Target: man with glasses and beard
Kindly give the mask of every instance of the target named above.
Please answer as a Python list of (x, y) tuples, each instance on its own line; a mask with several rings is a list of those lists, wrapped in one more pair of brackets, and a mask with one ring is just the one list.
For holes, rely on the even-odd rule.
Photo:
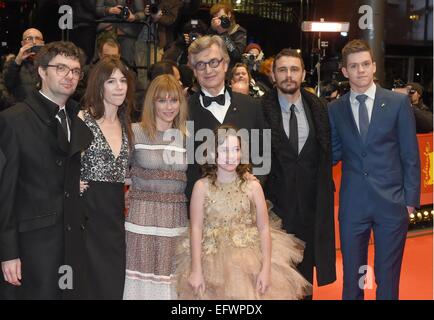
[[(250, 132), (251, 129), (263, 129), (264, 125), (263, 120), (263, 116), (259, 101), (248, 96), (238, 93), (232, 91), (229, 86), (225, 86), (225, 77), (229, 64), (229, 56), (224, 42), (221, 37), (216, 35), (212, 36), (204, 36), (197, 39), (191, 44), (188, 50), (188, 54), (189, 64), (193, 70), (197, 80), (200, 86), (200, 90), (189, 98), (189, 114), (190, 118), (194, 123), (194, 132), (189, 133), (195, 135), (198, 130), (203, 129), (208, 129), (213, 130), (218, 126), (222, 124), (231, 124), (240, 129), (246, 129)], [(194, 159), (194, 164), (189, 165), (187, 172), (187, 183), (186, 193), (189, 198), (194, 184), (201, 176), (200, 169), (196, 162), (199, 159)], [(195, 144), (195, 151), (203, 141), (197, 141)]]
[(326, 106), (314, 95), (300, 87), (305, 77), (304, 61), (296, 50), (284, 49), (275, 57), (272, 72), (275, 88), (263, 96), (262, 103), (266, 128), (272, 129), (271, 148), (271, 171), (266, 182), (265, 189), (266, 196), (273, 204), (273, 210), (282, 220), (282, 227), (289, 233), (294, 235), (305, 242), (304, 260), (298, 265), (298, 270), (309, 282), (313, 283), (313, 270), (316, 266), (317, 282), (319, 286), (334, 282), (336, 278), (335, 265), (335, 245), (333, 199), (333, 190), (330, 131)]
[(16, 104), (0, 114), (0, 148), (7, 159), (0, 182), (0, 257), (3, 279), (0, 283), (0, 299), (40, 299), (83, 298), (84, 285), (88, 282), (85, 278), (85, 263), (82, 259), (84, 250), (85, 218), (79, 207), (80, 160), (81, 152), (89, 146), (93, 138), (92, 134), (82, 120), (77, 117), (80, 106), (69, 98), (73, 94), (82, 75), (84, 56), (81, 49), (69, 42), (53, 42), (43, 47), (37, 56), (35, 62), (41, 83), (41, 90), (34, 89), (24, 101)]

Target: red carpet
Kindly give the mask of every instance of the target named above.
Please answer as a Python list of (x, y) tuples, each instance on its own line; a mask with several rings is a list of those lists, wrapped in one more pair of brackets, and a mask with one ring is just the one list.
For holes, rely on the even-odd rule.
[[(400, 285), (400, 300), (433, 300), (433, 238), (432, 231), (419, 231), (417, 232), (409, 232), (404, 253)], [(340, 300), (342, 292), (342, 261), (341, 252), (337, 250), (337, 259), (336, 263), (337, 275), (337, 281), (331, 285), (320, 287), (314, 286), (314, 300)], [(371, 300), (375, 299), (375, 282), (372, 274), (372, 289), (365, 289), (365, 300)], [(374, 255), (374, 248), (371, 244), (369, 247), (368, 264), (373, 267)]]

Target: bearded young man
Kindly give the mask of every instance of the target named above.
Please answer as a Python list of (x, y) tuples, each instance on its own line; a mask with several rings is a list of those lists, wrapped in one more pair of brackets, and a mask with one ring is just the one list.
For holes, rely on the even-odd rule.
[(271, 171), (266, 183), (265, 189), (267, 197), (274, 205), (273, 210), (282, 220), (282, 227), (287, 231), (305, 242), (304, 260), (298, 265), (298, 270), (309, 282), (313, 283), (313, 270), (316, 266), (317, 281), (320, 286), (334, 282), (336, 278), (335, 265), (335, 248), (333, 198), (333, 189), (330, 132), (326, 106), (314, 95), (301, 88), (301, 84), (305, 77), (304, 62), (296, 50), (284, 49), (275, 58), (272, 72), (275, 88), (263, 96), (262, 102), (266, 127), (271, 129), (272, 133), (271, 146), (272, 152)]

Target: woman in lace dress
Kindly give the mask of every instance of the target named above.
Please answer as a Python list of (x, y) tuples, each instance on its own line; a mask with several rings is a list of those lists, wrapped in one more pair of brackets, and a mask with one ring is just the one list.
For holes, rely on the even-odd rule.
[(304, 243), (292, 235), (270, 227), (265, 199), (260, 183), (256, 180), (246, 180), (246, 174), (250, 169), (249, 163), (241, 163), (241, 139), (236, 134), (236, 129), (228, 125), (223, 125), (215, 130), (215, 143), (210, 156), (217, 160), (204, 166), (204, 177), (197, 181), (193, 189), (190, 208), (191, 229), (180, 242), (177, 258), (176, 274), (178, 278), (177, 290), (181, 299), (217, 299), (221, 300), (270, 299), (300, 299), (311, 293), (311, 284), (298, 273), (295, 267), (303, 258)]
[(132, 184), (129, 192), (130, 204), (126, 224), (127, 260), (126, 277), (124, 299), (175, 299), (176, 295), (173, 281), (175, 245), (179, 235), (185, 231), (187, 223), (187, 200), (184, 194), (186, 183), (186, 151), (184, 147), (186, 132), (187, 107), (185, 98), (181, 87), (176, 79), (171, 75), (160, 75), (151, 82), (146, 95), (141, 123), (133, 124), (134, 143), (131, 164), (131, 174)]
[(134, 96), (132, 81), (129, 71), (119, 60), (111, 58), (104, 58), (94, 66), (88, 79), (87, 88), (84, 98), (84, 110), (79, 114), (95, 136), (92, 143), (82, 155), (81, 182), (82, 200), (87, 219), (85, 228), (86, 236), (86, 251), (87, 259), (88, 299), (122, 299), (124, 286), (125, 272), (124, 185), (129, 159), (131, 132), (129, 116)]

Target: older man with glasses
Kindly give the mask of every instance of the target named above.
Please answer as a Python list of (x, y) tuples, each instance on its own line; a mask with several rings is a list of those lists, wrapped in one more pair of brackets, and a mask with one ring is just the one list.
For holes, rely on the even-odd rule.
[(92, 133), (78, 116), (79, 105), (70, 99), (82, 75), (81, 68), (84, 62), (83, 51), (70, 42), (55, 42), (45, 45), (36, 57), (35, 64), (41, 83), (41, 90), (34, 89), (23, 102), (18, 103), (0, 114), (0, 148), (7, 160), (0, 183), (0, 258), (3, 278), (0, 282), (0, 299), (44, 299), (83, 298), (84, 286), (87, 282), (85, 274), (86, 267), (83, 254), (85, 247), (84, 238), (86, 225), (84, 215), (78, 206), (79, 200), (80, 162), (81, 152), (89, 146), (93, 138)]
[[(238, 93), (232, 91), (229, 86), (225, 85), (225, 77), (228, 67), (230, 59), (224, 42), (221, 37), (215, 35), (213, 36), (203, 36), (192, 42), (188, 50), (188, 54), (189, 64), (193, 70), (198, 82), (200, 86), (200, 90), (189, 98), (189, 115), (194, 124), (194, 134), (201, 129), (209, 129), (213, 130), (218, 126), (222, 124), (231, 124), (235, 126), (239, 129), (248, 129), (250, 134), (252, 129), (263, 129), (264, 125), (262, 111), (258, 101), (248, 96)], [(199, 167), (196, 161), (200, 159), (194, 159), (194, 164), (190, 165), (187, 172), (187, 185), (186, 193), (189, 198), (194, 184), (201, 176)], [(202, 142), (198, 141), (195, 144), (195, 151)]]
[(44, 44), (43, 34), (37, 29), (31, 28), (26, 30), (25, 30), (22, 36), (21, 47), (15, 59), (6, 63), (4, 67), (3, 74), (5, 85), (8, 90), (13, 96), (17, 102), (23, 101), (31, 91), (35, 89), (38, 81), (36, 72), (34, 68), (34, 58), (36, 54)]

